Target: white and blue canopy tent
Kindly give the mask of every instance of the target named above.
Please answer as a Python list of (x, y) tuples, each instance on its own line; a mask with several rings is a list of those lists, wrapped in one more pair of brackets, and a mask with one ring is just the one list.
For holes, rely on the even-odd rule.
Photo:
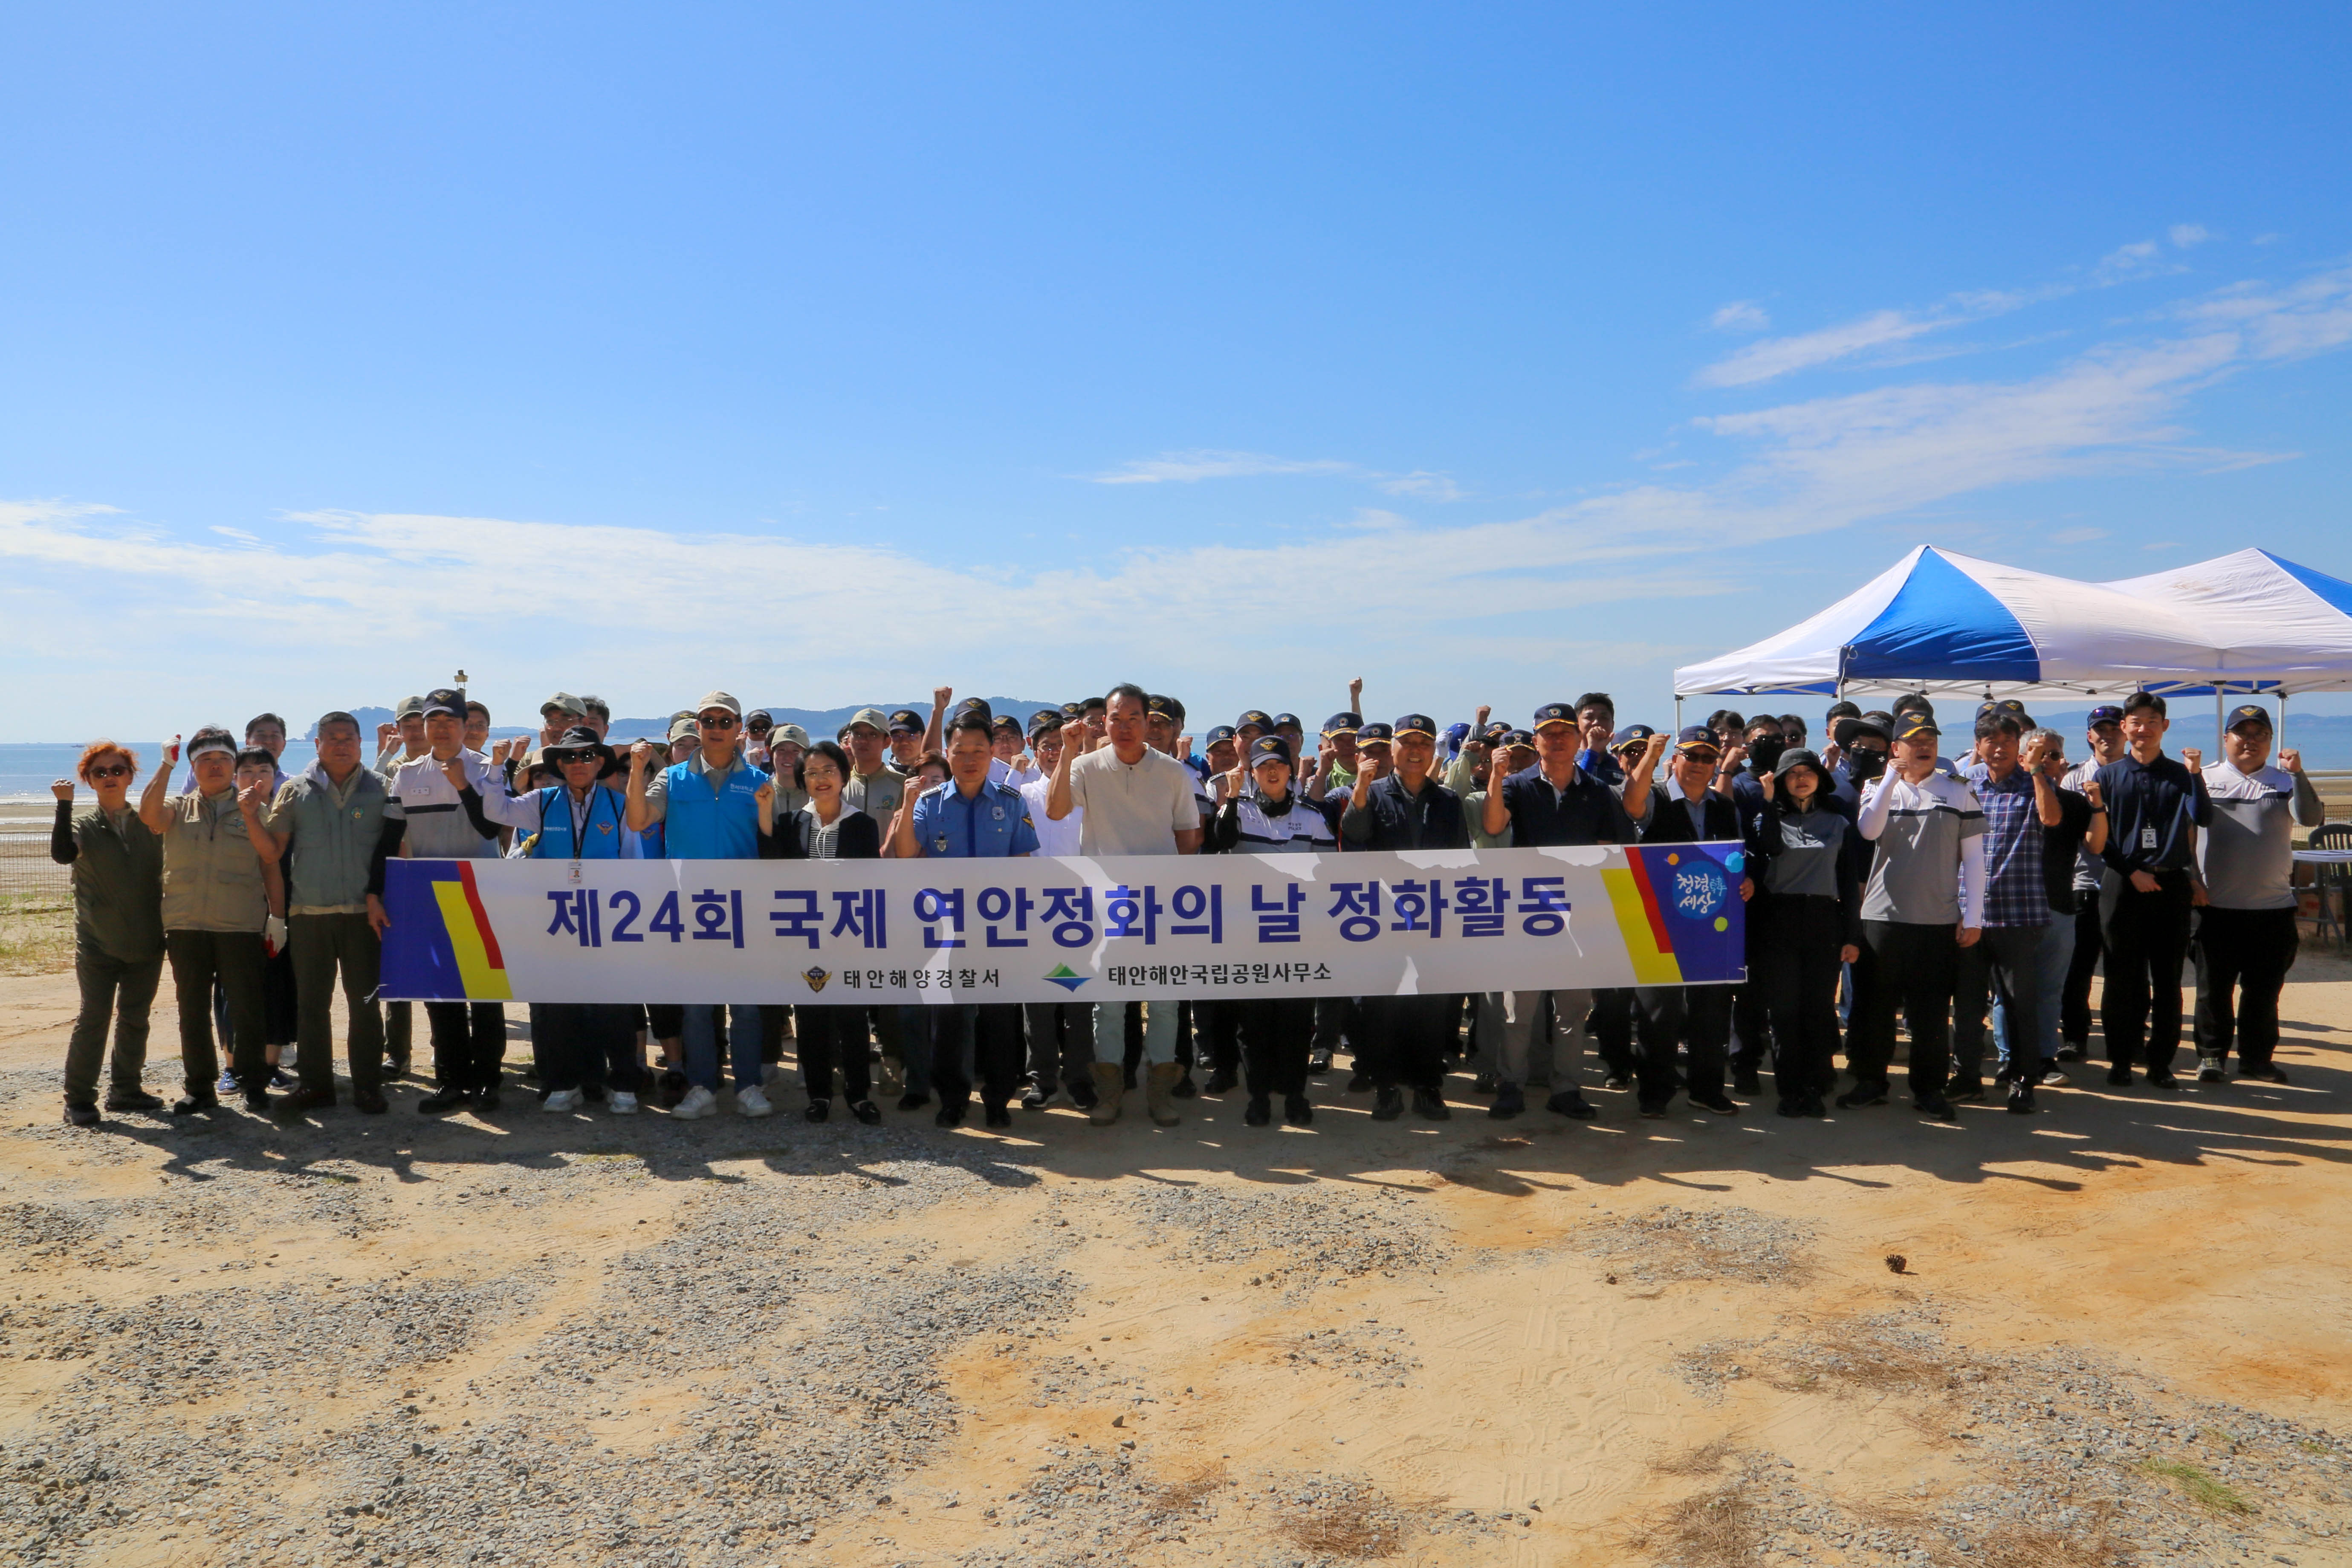
[(1921, 546), (1886, 572), (1810, 619), (1759, 643), (1675, 671), (1676, 701), (1693, 695), (1749, 696), (1919, 690), (1930, 695), (2110, 700), (2140, 689), (2171, 696), (2272, 694), (2352, 688), (2352, 584), (2254, 550), (2150, 576), (2105, 584), (2084, 583)]

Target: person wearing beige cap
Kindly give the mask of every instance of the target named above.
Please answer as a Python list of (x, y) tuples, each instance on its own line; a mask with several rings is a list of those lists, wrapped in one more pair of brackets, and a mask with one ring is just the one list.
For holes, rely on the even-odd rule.
[(559, 690), (541, 704), (542, 726), (539, 738), (541, 746), (558, 745), (566, 731), (585, 721), (587, 705), (581, 697)]
[(377, 757), (373, 770), (387, 779), (402, 765), (425, 756), (429, 749), (425, 741), (424, 714), (425, 700), (421, 694), (402, 698), (394, 707), (394, 719), (390, 724), (377, 726)]

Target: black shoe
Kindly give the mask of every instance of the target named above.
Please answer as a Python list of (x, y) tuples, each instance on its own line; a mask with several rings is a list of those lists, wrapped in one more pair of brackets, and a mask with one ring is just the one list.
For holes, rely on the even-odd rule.
[(1403, 1113), (1404, 1099), (1402, 1089), (1391, 1087), (1377, 1089), (1371, 1115), (1373, 1120), (1387, 1121), (1398, 1119)]
[(217, 1109), (217, 1098), (213, 1093), (192, 1093), (175, 1101), (170, 1108), (172, 1116), (184, 1116), (210, 1111)]
[(2198, 1081), (2201, 1083), (2221, 1083), (2228, 1080), (2222, 1059), (2217, 1058), (2202, 1058), (2198, 1072)]
[(95, 1103), (68, 1101), (64, 1108), (64, 1121), (68, 1124), (85, 1127), (99, 1125), (101, 1120), (99, 1109)]
[(828, 1120), (830, 1110), (830, 1098), (812, 1098), (803, 1110), (804, 1121), (811, 1123), (823, 1123)]
[(1810, 1092), (1801, 1098), (1800, 1114), (1811, 1118), (1824, 1118), (1828, 1112), (1822, 1093)]
[(1488, 1071), (1477, 1074), (1474, 1079), (1474, 1091), (1480, 1094), (1492, 1095), (1497, 1092), (1500, 1082), (1498, 1073)]
[(2033, 1088), (2031, 1083), (2021, 1080), (2011, 1085), (2006, 1109), (2011, 1114), (2032, 1115), (2036, 1110)]
[(352, 1095), (352, 1104), (355, 1110), (365, 1114), (383, 1114), (388, 1110), (388, 1102), (380, 1089), (354, 1089)]
[(1319, 1077), (1328, 1074), (1331, 1068), (1331, 1054), (1328, 1049), (1317, 1048), (1310, 1053), (1307, 1069), (1309, 1076)]
[(1601, 1087), (1607, 1089), (1622, 1091), (1635, 1087), (1636, 1079), (1633, 1074), (1612, 1072), (1605, 1077)]
[(475, 1110), (478, 1115), (486, 1116), (495, 1113), (499, 1108), (500, 1099), (499, 1087), (493, 1085), (478, 1091), (475, 1096)]
[(2071, 1081), (2065, 1074), (2054, 1066), (2050, 1066), (2038, 1078), (2038, 1086), (2053, 1088), (2069, 1086)]
[(2106, 1076), (2106, 1080), (2112, 1087), (2128, 1087), (2135, 1081), (2128, 1066), (2112, 1066)]
[(1547, 1110), (1574, 1119), (1590, 1120), (1597, 1118), (1597, 1110), (1573, 1088), (1551, 1093), (1547, 1101)]
[(338, 1100), (333, 1089), (309, 1089), (305, 1088), (286, 1096), (278, 1102), (278, 1109), (289, 1112), (297, 1112), (334, 1108)]
[(417, 1108), (422, 1114), (438, 1114), (457, 1110), (467, 1103), (470, 1098), (467, 1090), (454, 1087), (438, 1089), (420, 1100)]
[(1499, 1120), (1514, 1119), (1525, 1110), (1524, 1091), (1517, 1083), (1510, 1080), (1498, 1080), (1493, 1090), (1495, 1098), (1487, 1111), (1490, 1118)]
[(1220, 1068), (1213, 1072), (1200, 1092), (1213, 1096), (1220, 1096), (1230, 1091), (1238, 1085), (1237, 1074), (1229, 1069)]
[(1667, 1113), (1668, 1102), (1644, 1100), (1638, 1103), (1638, 1114), (1641, 1119), (1649, 1120), (1664, 1120)]
[(116, 1090), (110, 1092), (104, 1102), (105, 1109), (110, 1111), (120, 1112), (130, 1111), (151, 1112), (164, 1110), (165, 1102), (160, 1098), (142, 1089), (134, 1089), (127, 1090)]
[(965, 1118), (968, 1102), (943, 1102), (935, 1115), (935, 1124), (942, 1128), (956, 1128), (961, 1125)]
[(581, 1086), (583, 1101), (589, 1104), (598, 1104), (604, 1103), (608, 1098), (607, 1085), (600, 1083), (585, 1083)]
[(1956, 1121), (1959, 1120), (1956, 1110), (1948, 1100), (1939, 1096), (1929, 1095), (1915, 1098), (1915, 1107), (1920, 1113), (1932, 1119), (1948, 1121)]
[(2162, 1089), (2172, 1089), (2178, 1087), (2178, 1079), (2169, 1069), (2149, 1069), (2146, 1075), (2147, 1080), (2150, 1086)]
[(929, 1093), (910, 1090), (903, 1094), (897, 1107), (902, 1111), (909, 1111), (919, 1110), (931, 1102)]
[(1372, 1090), (1376, 1087), (1369, 1073), (1360, 1069), (1353, 1073), (1347, 1086), (1347, 1092), (1364, 1092)]
[(1853, 1089), (1837, 1098), (1835, 1103), (1841, 1110), (1884, 1105), (1888, 1102), (1888, 1087), (1884, 1081), (1874, 1081), (1866, 1083), (1857, 1083)]
[(1171, 1091), (1175, 1098), (1194, 1098), (1201, 1092), (1199, 1086), (1193, 1081), (1190, 1068), (1186, 1068)]
[(273, 1102), (266, 1088), (254, 1088), (243, 1090), (242, 1098), (245, 1108), (249, 1111), (257, 1114), (268, 1114), (273, 1109)]
[(1732, 1088), (1733, 1091), (1742, 1096), (1754, 1097), (1761, 1094), (1762, 1090), (1759, 1075), (1753, 1070), (1735, 1071)]
[(1270, 1100), (1267, 1095), (1255, 1094), (1249, 1098), (1243, 1118), (1246, 1126), (1263, 1127), (1270, 1124), (1272, 1118)]
[(1804, 1115), (1801, 1098), (1783, 1097), (1778, 1100), (1775, 1109), (1777, 1115), (1786, 1118), (1799, 1118)]
[(2273, 1063), (2264, 1063), (2258, 1065), (2246, 1065), (2242, 1062), (2240, 1077), (2285, 1085), (2291, 1081), (2287, 1075)]
[(1098, 1101), (1099, 1096), (1090, 1079), (1078, 1079), (1068, 1083), (1066, 1088), (1075, 1106), (1081, 1110), (1091, 1110)]
[(1963, 1080), (1955, 1080), (1948, 1086), (1945, 1098), (1952, 1101), (1981, 1102), (1984, 1098), (1984, 1086), (1980, 1079), (1970, 1079)]
[(2056, 1054), (2056, 1059), (2063, 1062), (2084, 1060), (2085, 1054), (2082, 1047), (2070, 1044), (2061, 1046)]
[(660, 1075), (656, 1094), (657, 1101), (661, 1109), (675, 1110), (689, 1090), (690, 1085), (683, 1070), (678, 1068), (665, 1068)]
[(388, 1076), (396, 1079), (405, 1077), (410, 1069), (412, 1058), (408, 1055), (388, 1055), (385, 1059), (385, 1069)]
[(1137, 1068), (1131, 1066), (1123, 1067), (1123, 1088), (1128, 1090), (1135, 1090), (1139, 1086)]
[(2003, 1061), (1998, 1065), (1990, 1081), (1995, 1086), (2004, 1090), (2014, 1076), (2011, 1065)]
[(858, 1122), (865, 1125), (877, 1125), (883, 1118), (880, 1109), (870, 1098), (853, 1102), (851, 1109), (852, 1114)]
[(1285, 1096), (1284, 1119), (1286, 1123), (1297, 1126), (1312, 1125), (1314, 1112), (1307, 1097), (1303, 1093), (1295, 1093)]
[(1412, 1098), (1414, 1112), (1424, 1120), (1442, 1121), (1450, 1119), (1450, 1110), (1440, 1090), (1424, 1088), (1413, 1089)]
[(984, 1125), (990, 1128), (1003, 1129), (1011, 1127), (1013, 1120), (1008, 1107), (1003, 1104), (985, 1104), (984, 1109)]
[(1051, 1096), (1044, 1085), (1033, 1080), (1024, 1088), (1021, 1097), (1021, 1104), (1024, 1110), (1034, 1110), (1044, 1109)]
[(1691, 1102), (1702, 1107), (1717, 1115), (1728, 1116), (1736, 1114), (1740, 1107), (1720, 1090), (1710, 1093), (1694, 1094), (1690, 1096)]

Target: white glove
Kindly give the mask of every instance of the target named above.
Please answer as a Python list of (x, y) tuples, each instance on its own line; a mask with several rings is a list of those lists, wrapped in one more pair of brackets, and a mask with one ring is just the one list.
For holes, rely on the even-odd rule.
[(266, 916), (265, 928), (265, 944), (268, 956), (273, 958), (286, 950), (288, 936), (287, 923), (283, 918), (275, 914)]

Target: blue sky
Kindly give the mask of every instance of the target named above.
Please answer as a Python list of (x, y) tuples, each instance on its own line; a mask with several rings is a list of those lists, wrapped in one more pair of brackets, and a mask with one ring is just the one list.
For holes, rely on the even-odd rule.
[(1132, 677), (1217, 717), (1255, 704), (1321, 716), (1361, 674), (1372, 710), (1511, 711), (1599, 685), (1634, 718), (1667, 711), (1670, 669), (1778, 630), (1854, 587), (1920, 542), (2080, 577), (2124, 577), (2252, 543), (2350, 577), (2352, 114), (2340, 89), (2352, 16), (2322, 8), (1817, 8), (1800, 18), (1713, 8), (572, 6), (16, 8), (0, 28), (0, 740), (162, 733), (248, 712), (385, 701), (465, 668), (502, 718), (559, 686), (664, 712), (720, 680), (751, 700), (814, 707), (958, 689), (1058, 698)]

